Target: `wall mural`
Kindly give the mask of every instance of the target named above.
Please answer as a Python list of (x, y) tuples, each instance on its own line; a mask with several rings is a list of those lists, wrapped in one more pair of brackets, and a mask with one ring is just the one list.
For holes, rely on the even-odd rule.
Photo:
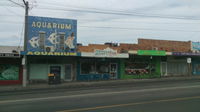
[[(77, 22), (76, 20), (68, 19), (53, 18), (41, 17), (29, 16), (28, 19), (29, 22), (28, 27), (28, 32), (27, 49), (28, 55), (72, 55), (70, 54), (64, 54), (62, 53), (71, 52), (76, 52), (77, 34)], [(48, 53), (51, 52), (51, 54)]]
[(3, 64), (0, 64), (0, 80), (19, 80), (19, 68), (17, 65), (13, 65), (5, 64), (7, 65)]

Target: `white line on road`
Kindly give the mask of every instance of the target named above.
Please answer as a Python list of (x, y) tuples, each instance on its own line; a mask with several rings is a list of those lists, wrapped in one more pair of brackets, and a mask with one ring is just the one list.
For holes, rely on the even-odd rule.
[(12, 100), (8, 100), (0, 101), (0, 104), (10, 103), (23, 102), (37, 101), (46, 100), (52, 100), (56, 99), (69, 98), (75, 98), (79, 97), (92, 96), (109, 95), (117, 94), (126, 93), (131, 93), (146, 92), (160, 91), (167, 90), (185, 89), (196, 88), (200, 88), (200, 85), (196, 85), (192, 86), (188, 86), (178, 87), (173, 87), (157, 88), (148, 89), (134, 90), (118, 91), (112, 92), (108, 92), (96, 93), (92, 93), (82, 94), (76, 95), (60, 96), (45, 97), (41, 98), (30, 98), (26, 99)]

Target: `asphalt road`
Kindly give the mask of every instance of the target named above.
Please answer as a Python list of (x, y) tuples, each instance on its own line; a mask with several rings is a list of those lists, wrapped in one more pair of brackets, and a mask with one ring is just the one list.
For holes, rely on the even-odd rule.
[(196, 80), (191, 81), (162, 82), (146, 83), (123, 85), (119, 86), (97, 87), (73, 89), (68, 90), (66, 89), (50, 90), (40, 91), (20, 92), (4, 93), (0, 93), (0, 112), (200, 112), (200, 81)]

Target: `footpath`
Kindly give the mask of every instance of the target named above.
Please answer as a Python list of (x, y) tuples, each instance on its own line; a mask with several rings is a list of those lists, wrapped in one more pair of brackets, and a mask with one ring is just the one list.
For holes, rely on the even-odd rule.
[(3, 92), (23, 91), (38, 90), (56, 89), (66, 89), (79, 88), (86, 87), (84, 88), (91, 87), (96, 87), (109, 86), (126, 85), (131, 84), (133, 85), (138, 83), (142, 83), (159, 82), (167, 82), (181, 81), (192, 80), (196, 81), (199, 80), (200, 82), (200, 76), (183, 76), (181, 77), (166, 77), (151, 79), (128, 79), (112, 80), (100, 81), (96, 81), (78, 82), (77, 81), (71, 82), (65, 82), (60, 84), (52, 85), (48, 85), (48, 83), (36, 84), (29, 84), (25, 87), (22, 87), (22, 85), (1, 85), (0, 88), (0, 93)]

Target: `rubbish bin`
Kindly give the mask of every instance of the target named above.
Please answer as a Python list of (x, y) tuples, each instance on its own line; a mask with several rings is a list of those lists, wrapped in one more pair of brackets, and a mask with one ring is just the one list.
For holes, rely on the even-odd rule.
[(55, 74), (48, 74), (48, 84), (55, 84)]
[(55, 74), (54, 77), (54, 84), (60, 84), (61, 83), (61, 79), (59, 74)]

